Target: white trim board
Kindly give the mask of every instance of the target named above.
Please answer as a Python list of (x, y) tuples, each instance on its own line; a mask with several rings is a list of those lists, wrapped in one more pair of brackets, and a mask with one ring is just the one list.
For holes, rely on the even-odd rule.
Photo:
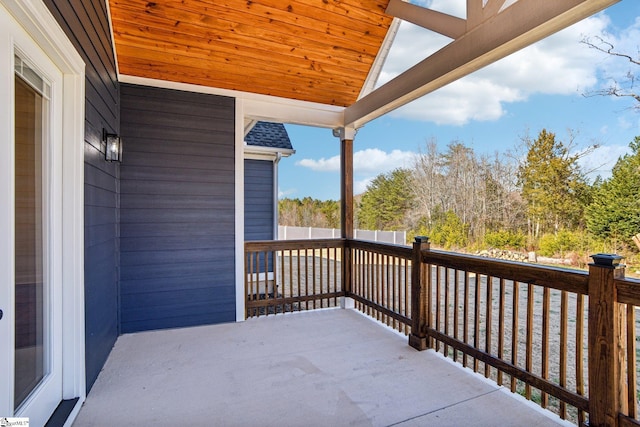
[[(0, 4), (20, 25), (39, 47), (63, 73), (62, 94), (63, 94), (62, 119), (58, 126), (62, 127), (62, 152), (53, 154), (62, 158), (61, 178), (62, 182), (61, 206), (62, 212), (60, 224), (61, 251), (64, 255), (61, 262), (63, 319), (62, 324), (62, 399), (79, 397), (77, 408), (84, 402), (86, 389), (85, 380), (84, 275), (84, 147), (85, 65), (82, 59), (43, 2), (24, 0), (0, 0)], [(10, 415), (6, 406), (12, 402), (0, 402), (0, 415), (5, 416)], [(6, 211), (6, 204), (0, 204), (2, 211)], [(74, 420), (67, 420), (69, 424)], [(3, 8), (0, 13), (5, 13)]]
[(262, 121), (297, 124), (334, 129), (342, 126), (345, 108), (309, 102), (251, 93), (203, 86), (176, 82), (125, 75), (119, 75), (119, 82), (147, 86), (231, 97), (236, 98), (237, 101), (242, 100), (243, 105), (242, 130), (241, 134), (244, 135), (244, 119), (247, 118)]

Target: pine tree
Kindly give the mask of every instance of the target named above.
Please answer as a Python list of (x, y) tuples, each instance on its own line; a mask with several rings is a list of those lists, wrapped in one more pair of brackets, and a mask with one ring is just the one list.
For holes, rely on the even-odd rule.
[(363, 229), (376, 230), (396, 230), (404, 228), (406, 215), (413, 204), (410, 188), (410, 171), (400, 168), (388, 173), (379, 175), (367, 186), (367, 190), (362, 196), (358, 212), (358, 226)]
[(580, 225), (583, 215), (585, 201), (588, 197), (588, 187), (578, 164), (578, 159), (590, 150), (575, 154), (571, 154), (570, 145), (566, 146), (560, 141), (556, 140), (555, 134), (543, 129), (535, 141), (525, 139), (528, 151), (524, 163), (520, 165), (518, 172), (518, 181), (522, 191), (522, 195), (527, 207), (528, 226), (530, 236), (536, 238), (546, 231), (557, 232), (564, 228), (574, 228)]
[(594, 185), (595, 189), (592, 202), (586, 211), (586, 217), (588, 230), (597, 236), (603, 238), (621, 239), (626, 240), (640, 232), (640, 137), (636, 137), (629, 145), (633, 152), (619, 158), (612, 171), (612, 176), (606, 180), (598, 180)]

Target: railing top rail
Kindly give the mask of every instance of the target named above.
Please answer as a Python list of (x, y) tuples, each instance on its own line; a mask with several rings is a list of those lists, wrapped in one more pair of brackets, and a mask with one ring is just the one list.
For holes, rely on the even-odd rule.
[(345, 246), (345, 239), (314, 239), (312, 240), (304, 239), (298, 240), (254, 241), (245, 241), (245, 251), (258, 251), (281, 250), (312, 249), (341, 248)]
[(484, 257), (442, 251), (426, 250), (421, 252), (423, 262), (494, 277), (561, 290), (588, 295), (588, 272), (574, 271), (562, 268), (534, 265), (511, 261), (491, 259)]
[(626, 278), (618, 278), (620, 279), (615, 279), (615, 283), (618, 294), (618, 301), (621, 303), (631, 304), (635, 306), (640, 306), (640, 280), (636, 279)]
[(393, 256), (410, 260), (412, 257), (412, 248), (410, 247), (386, 243), (377, 242), (361, 240), (350, 240), (346, 242), (350, 248), (355, 249), (367, 250), (385, 255)]

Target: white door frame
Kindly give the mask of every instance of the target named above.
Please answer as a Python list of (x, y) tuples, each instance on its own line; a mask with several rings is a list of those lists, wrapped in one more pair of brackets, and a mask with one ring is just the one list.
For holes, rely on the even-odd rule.
[[(61, 260), (62, 304), (62, 399), (80, 398), (69, 420), (75, 417), (85, 396), (84, 283), (84, 142), (85, 64), (63, 31), (42, 1), (16, 0), (0, 0), (0, 13), (6, 18), (15, 20), (63, 73), (61, 123), (56, 125), (62, 127), (62, 151), (53, 155), (61, 157), (61, 167), (62, 193), (59, 201), (62, 214), (59, 223), (55, 225), (59, 229), (62, 254)], [(14, 327), (13, 298), (13, 257), (0, 256), (0, 309), (5, 313), (0, 322), (0, 336), (11, 336)], [(0, 416), (13, 416), (13, 381), (5, 381), (4, 376), (13, 371), (13, 339), (9, 347), (0, 351)], [(0, 82), (0, 95), (5, 99), (12, 99), (9, 92), (13, 87), (13, 53), (16, 42), (11, 36), (0, 36), (0, 67), (11, 72), (3, 73)], [(0, 254), (13, 254), (13, 204), (0, 201)], [(12, 104), (0, 102), (0, 137), (6, 141), (12, 141)], [(14, 171), (13, 156), (0, 156), (0, 171)], [(2, 179), (0, 183), (0, 194), (13, 194), (13, 180)]]

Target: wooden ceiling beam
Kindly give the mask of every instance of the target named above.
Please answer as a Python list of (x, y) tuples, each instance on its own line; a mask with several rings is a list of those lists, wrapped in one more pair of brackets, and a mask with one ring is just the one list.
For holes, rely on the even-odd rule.
[(402, 0), (390, 0), (386, 13), (390, 15), (403, 20), (433, 31), (453, 39), (460, 37), (466, 32), (466, 20), (409, 3)]
[(483, 0), (466, 0), (467, 6), (466, 11), (467, 9), (467, 31), (475, 27), (481, 23), (484, 19)]
[(497, 14), (503, 6), (505, 4), (505, 0), (488, 0), (484, 7), (484, 12), (485, 16), (492, 16)]
[(612, 5), (621, 0), (520, 0), (480, 24), (437, 52), (356, 102), (345, 110), (345, 126), (353, 126), (357, 128), (374, 119), (513, 53)]

